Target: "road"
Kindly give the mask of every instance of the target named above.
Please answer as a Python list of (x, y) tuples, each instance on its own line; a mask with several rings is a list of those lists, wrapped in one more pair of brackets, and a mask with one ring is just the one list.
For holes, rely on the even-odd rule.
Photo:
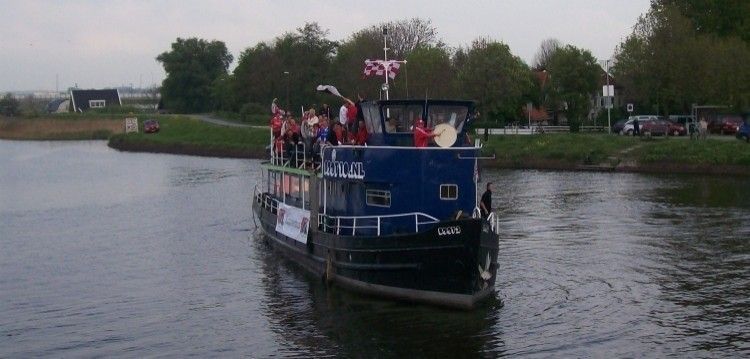
[(233, 122), (217, 118), (210, 114), (190, 114), (189, 117), (203, 121), (209, 123), (216, 125), (229, 127), (250, 128), (267, 128), (267, 126), (255, 125), (251, 125)]

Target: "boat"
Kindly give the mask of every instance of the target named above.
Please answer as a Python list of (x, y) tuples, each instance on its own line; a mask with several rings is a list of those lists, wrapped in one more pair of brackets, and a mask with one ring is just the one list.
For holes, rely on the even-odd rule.
[[(482, 217), (478, 199), (478, 164), (481, 146), (478, 140), (471, 143), (467, 135), (473, 118), (474, 103), (468, 100), (378, 100), (361, 102), (361, 111), (369, 136), (366, 145), (324, 146), (313, 156), (303, 143), (288, 152), (271, 151), (270, 158), (262, 163), (263, 177), (254, 190), (253, 211), (265, 239), (279, 252), (301, 267), (330, 284), (368, 295), (455, 308), (471, 309), (493, 295), (496, 281), (499, 238), (495, 214)], [(420, 120), (442, 134), (427, 147), (415, 147), (412, 129)]]

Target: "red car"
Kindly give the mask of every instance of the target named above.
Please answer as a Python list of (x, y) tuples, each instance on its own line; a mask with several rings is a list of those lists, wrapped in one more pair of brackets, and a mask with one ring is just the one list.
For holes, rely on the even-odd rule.
[(667, 120), (668, 129), (668, 133), (669, 135), (678, 136), (685, 136), (687, 133), (685, 126), (677, 122)]
[(647, 120), (641, 122), (639, 127), (641, 135), (662, 136), (662, 135), (666, 136), (669, 132), (669, 126), (668, 121), (660, 119), (653, 119)]
[(729, 115), (720, 116), (708, 124), (708, 133), (729, 134), (736, 134), (743, 122), (742, 118), (738, 116)]
[(154, 120), (148, 120), (144, 121), (144, 133), (155, 133), (159, 131), (159, 125), (158, 121)]

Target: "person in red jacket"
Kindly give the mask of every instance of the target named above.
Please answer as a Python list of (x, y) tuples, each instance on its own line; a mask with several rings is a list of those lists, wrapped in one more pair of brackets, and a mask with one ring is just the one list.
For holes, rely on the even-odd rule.
[(413, 132), (415, 147), (427, 147), (428, 141), (432, 138), (438, 136), (438, 134), (434, 134), (432, 130), (426, 127), (425, 126), (423, 121), (421, 118), (417, 118), (416, 124), (415, 124)]
[(358, 122), (357, 131), (355, 135), (354, 136), (354, 144), (361, 146), (365, 145), (367, 141), (368, 137), (368, 133), (365, 124), (363, 120), (359, 120)]
[(347, 98), (345, 97), (343, 98), (344, 102), (343, 106), (347, 111), (341, 111), (341, 114), (346, 113), (346, 120), (340, 119), (341, 123), (345, 123), (348, 131), (351, 133), (355, 132), (354, 128), (357, 118), (358, 111), (355, 103)]
[(282, 116), (280, 115), (275, 115), (271, 118), (270, 123), (270, 125), (272, 132), (274, 138), (277, 138), (281, 136), (281, 132), (283, 123)]

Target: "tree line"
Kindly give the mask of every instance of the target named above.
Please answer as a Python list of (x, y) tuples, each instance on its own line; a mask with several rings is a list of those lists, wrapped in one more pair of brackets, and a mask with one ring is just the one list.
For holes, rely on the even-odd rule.
[(613, 74), (617, 82), (624, 89), (626, 98), (647, 112), (663, 114), (689, 113), (693, 104), (726, 106), (730, 113), (750, 110), (750, 68), (747, 64), (750, 57), (750, 2), (742, 0), (708, 1), (702, 0), (653, 0), (649, 11), (641, 16), (635, 25), (633, 32), (616, 49)]
[[(570, 45), (560, 46), (549, 57), (549, 68), (540, 69), (530, 66), (511, 52), (507, 44), (487, 38), (478, 38), (465, 47), (451, 48), (438, 38), (436, 29), (429, 21), (416, 18), (378, 24), (359, 30), (343, 41), (331, 41), (327, 32), (316, 23), (308, 23), (292, 32), (288, 32), (268, 42), (262, 42), (246, 49), (239, 56), (237, 65), (232, 72), (228, 71), (232, 58), (223, 42), (198, 39), (177, 39), (170, 50), (159, 55), (156, 60), (162, 62), (167, 73), (161, 92), (165, 106), (178, 112), (224, 111), (242, 113), (266, 113), (272, 98), (278, 98), (281, 105), (296, 111), (305, 106), (336, 101), (316, 92), (315, 87), (320, 84), (334, 84), (346, 97), (378, 99), (383, 77), (363, 78), (364, 60), (383, 58), (383, 28), (388, 29), (389, 59), (406, 60), (395, 80), (390, 83), (391, 98), (456, 98), (476, 100), (483, 116), (506, 123), (518, 120), (526, 103), (531, 102), (538, 106), (566, 100), (568, 119), (586, 116), (588, 96), (596, 90), (599, 67), (590, 52)], [(549, 84), (540, 83), (534, 74), (539, 71), (560, 72)]]
[[(317, 93), (314, 88), (320, 84), (334, 84), (347, 97), (379, 98), (383, 77), (363, 78), (364, 59), (383, 59), (383, 27), (388, 29), (389, 58), (407, 60), (389, 89), (392, 98), (459, 98), (476, 100), (483, 118), (505, 123), (517, 121), (524, 117), (522, 110), (528, 102), (548, 111), (555, 122), (560, 113), (576, 128), (591, 113), (592, 95), (600, 91), (604, 71), (590, 51), (552, 39), (543, 41), (531, 65), (512, 53), (506, 44), (489, 38), (478, 38), (468, 45), (453, 48), (443, 43), (429, 20), (415, 18), (378, 24), (361, 29), (342, 41), (328, 39), (329, 32), (313, 22), (266, 42), (261, 42), (242, 51), (232, 72), (228, 71), (233, 58), (222, 41), (197, 39), (177, 39), (170, 49), (157, 57), (168, 73), (161, 89), (164, 106), (177, 112), (227, 111), (243, 114), (267, 113), (272, 99), (278, 97), (281, 107), (289, 107), (296, 112), (303, 106), (335, 102), (331, 97)], [(623, 89), (626, 102), (634, 102), (640, 111), (664, 114), (689, 112), (690, 105), (710, 103), (731, 105), (736, 109), (747, 108), (750, 103), (750, 69), (745, 64), (749, 57), (747, 25), (726, 25), (722, 14), (750, 17), (748, 6), (742, 1), (715, 2), (654, 0), (649, 11), (640, 17), (632, 33), (616, 49), (612, 71), (615, 82)], [(707, 11), (705, 6), (714, 6), (723, 10)], [(735, 8), (723, 9), (733, 3)]]

